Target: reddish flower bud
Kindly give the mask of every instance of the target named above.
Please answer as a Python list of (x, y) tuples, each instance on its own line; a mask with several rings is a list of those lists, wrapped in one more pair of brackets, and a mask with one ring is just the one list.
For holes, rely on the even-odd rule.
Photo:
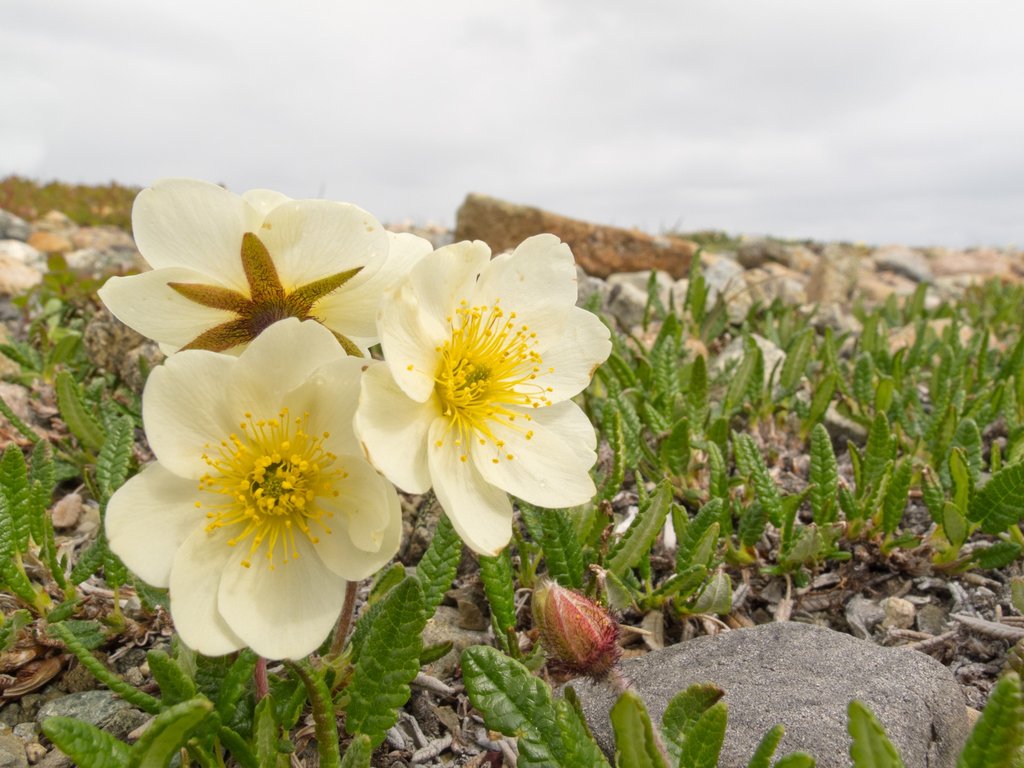
[(603, 678), (619, 659), (621, 651), (618, 642), (618, 626), (608, 611), (592, 600), (576, 592), (549, 581), (534, 590), (532, 608), (535, 626), (539, 629), (542, 643), (550, 658), (559, 667), (575, 675), (584, 675), (596, 678)]

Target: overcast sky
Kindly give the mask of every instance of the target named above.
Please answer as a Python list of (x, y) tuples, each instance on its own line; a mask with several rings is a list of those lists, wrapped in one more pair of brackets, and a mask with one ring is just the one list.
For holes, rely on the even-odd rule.
[(1024, 245), (1024, 4), (1017, 0), (648, 0), (365, 0), (173, 0), (0, 0), (0, 176), (14, 173), (42, 179), (146, 185), (163, 176), (190, 176), (223, 183), (235, 191), (267, 186), (295, 197), (326, 197), (356, 203), (383, 220), (451, 223), (466, 192), (476, 191), (586, 219), (653, 231), (705, 229), (881, 243)]

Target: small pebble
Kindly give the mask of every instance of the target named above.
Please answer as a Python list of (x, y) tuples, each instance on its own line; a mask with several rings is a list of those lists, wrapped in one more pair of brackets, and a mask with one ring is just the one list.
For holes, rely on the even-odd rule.
[(27, 759), (30, 764), (34, 765), (41, 761), (46, 755), (48, 750), (38, 742), (33, 742), (26, 745), (25, 751)]
[(885, 615), (882, 621), (882, 627), (886, 629), (892, 628), (909, 629), (914, 625), (915, 607), (911, 602), (903, 598), (895, 597), (889, 597), (880, 602)]
[(76, 526), (81, 518), (83, 510), (83, 500), (80, 494), (76, 493), (69, 493), (54, 504), (51, 513), (51, 518), (54, 528), (60, 529), (69, 528)]

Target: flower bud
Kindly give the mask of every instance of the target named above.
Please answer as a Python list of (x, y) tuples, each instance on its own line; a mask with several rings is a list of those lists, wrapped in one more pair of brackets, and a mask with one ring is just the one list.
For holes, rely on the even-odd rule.
[(575, 675), (584, 675), (596, 678), (603, 678), (619, 659), (618, 626), (606, 609), (579, 593), (549, 581), (534, 590), (532, 608), (535, 626), (539, 629), (542, 643), (550, 658), (559, 667)]

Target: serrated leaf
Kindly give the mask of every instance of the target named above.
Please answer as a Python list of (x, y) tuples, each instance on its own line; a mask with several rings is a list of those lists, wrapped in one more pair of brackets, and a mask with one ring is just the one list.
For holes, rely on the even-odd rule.
[(26, 609), (17, 609), (6, 617), (0, 616), (0, 648), (0, 652), (9, 650), (17, 639), (19, 631), (32, 622), (32, 616)]
[(682, 571), (672, 574), (656, 588), (650, 597), (664, 599), (672, 597), (686, 598), (702, 585), (707, 577), (707, 568), (701, 565), (693, 565)]
[(885, 470), (886, 465), (895, 458), (896, 440), (892, 433), (888, 419), (884, 413), (877, 413), (869, 430), (868, 437), (863, 456), (863, 479), (859, 482), (857, 490), (859, 497), (864, 497), (869, 491), (877, 489)]
[(491, 611), (491, 616), (496, 635), (507, 646), (509, 630), (515, 630), (516, 620), (515, 587), (511, 559), (508, 546), (496, 556), (479, 556), (480, 574)]
[(416, 569), (416, 576), (423, 590), (425, 610), (428, 617), (433, 615), (453, 581), (462, 555), (462, 542), (446, 515), (442, 514), (435, 529), (433, 536)]
[(1017, 612), (1024, 615), (1024, 577), (1012, 577), (1010, 585), (1011, 603)]
[(970, 418), (965, 418), (960, 421), (954, 434), (951, 447), (960, 448), (964, 451), (966, 466), (972, 485), (978, 484), (983, 464), (982, 445), (982, 435), (976, 422)]
[(973, 551), (971, 557), (972, 562), (982, 569), (998, 569), (1006, 567), (1020, 556), (1022, 549), (1020, 545), (1012, 541), (1000, 540), (987, 547)]
[(967, 521), (962, 511), (953, 502), (944, 502), (941, 518), (941, 524), (946, 537), (953, 546), (958, 549), (962, 546), (966, 539), (968, 532)]
[(107, 635), (102, 624), (94, 620), (79, 620), (70, 619), (60, 622), (63, 628), (74, 635), (75, 639), (86, 649), (93, 650), (104, 644), (108, 640)]
[(616, 742), (616, 768), (668, 768), (657, 747), (651, 722), (645, 707), (637, 694), (628, 690), (620, 696), (611, 710), (610, 716)]
[(848, 707), (848, 732), (851, 738), (850, 755), (853, 761), (853, 768), (903, 768), (904, 764), (875, 717), (866, 706), (857, 700), (852, 700)]
[(666, 708), (662, 718), (662, 732), (666, 741), (666, 746), (675, 762), (679, 762), (681, 751), (686, 739), (702, 716), (724, 696), (724, 690), (712, 684), (706, 683), (692, 685), (672, 698)]
[(114, 421), (98, 455), (96, 465), (96, 478), (101, 494), (100, 502), (105, 504), (113, 494), (127, 479), (133, 453), (135, 432), (132, 420), (127, 416), (122, 416)]
[(953, 501), (960, 510), (966, 512), (974, 488), (974, 484), (969, 472), (965, 451), (961, 448), (953, 448), (950, 453), (948, 463), (949, 475), (953, 492)]
[(827, 411), (832, 399), (839, 380), (837, 374), (830, 372), (815, 386), (807, 416), (804, 424), (817, 424)]
[(365, 733), (374, 747), (382, 743), (386, 732), (397, 720), (399, 708), (404, 705), (410, 695), (409, 684), (419, 671), (419, 656), (422, 649), (421, 635), (427, 620), (423, 594), (417, 579), (410, 577), (392, 590), (380, 604), (381, 610), (370, 627), (347, 690), (351, 698), (346, 717), (346, 727), (350, 734)]
[(900, 524), (905, 510), (912, 477), (912, 467), (909, 459), (903, 459), (896, 464), (890, 481), (887, 486), (882, 505), (882, 527), (885, 534), (892, 534)]
[(563, 746), (550, 688), (541, 680), (533, 676), (524, 666), (493, 648), (473, 645), (462, 653), (463, 680), (473, 706), (483, 714), (485, 724), (488, 728), (519, 739), (520, 763), (525, 759), (538, 766), (561, 766), (560, 757)]
[(632, 523), (616, 543), (606, 561), (605, 566), (608, 570), (621, 577), (630, 569), (636, 566), (645, 554), (649, 552), (654, 541), (664, 526), (672, 500), (672, 486), (666, 481), (662, 481), (646, 505), (642, 505)]
[(153, 677), (160, 688), (162, 701), (165, 705), (176, 704), (193, 698), (196, 694), (196, 687), (194, 682), (166, 652), (155, 648), (147, 653), (147, 661)]
[(794, 752), (784, 756), (775, 762), (774, 768), (815, 768), (816, 762), (814, 758), (808, 754), (801, 752)]
[(942, 523), (944, 506), (946, 502), (943, 488), (936, 478), (933, 472), (927, 467), (925, 467), (922, 476), (922, 497), (933, 521), (940, 524)]
[(624, 481), (627, 458), (626, 438), (621, 415), (618, 410), (606, 404), (602, 420), (603, 432), (612, 450), (612, 468), (608, 474), (603, 480), (598, 494), (599, 500), (609, 500), (619, 491)]
[(45, 719), (41, 726), (44, 735), (51, 741), (80, 768), (130, 768), (130, 751), (128, 745), (118, 740), (108, 733), (89, 723), (69, 717), (56, 716)]
[(783, 393), (787, 394), (796, 390), (805, 372), (813, 350), (814, 332), (812, 328), (805, 328), (802, 332), (798, 333), (790, 343), (779, 376), (779, 385)]
[(1002, 676), (993, 690), (979, 720), (975, 725), (961, 753), (957, 768), (1015, 768), (1019, 763), (1019, 752), (1024, 746), (1024, 695), (1019, 674), (1009, 673)]
[(161, 712), (154, 720), (131, 749), (129, 767), (134, 768), (166, 768), (172, 758), (184, 744), (190, 732), (211, 714), (213, 707), (212, 703), (204, 697), (199, 697), (175, 705)]
[(28, 476), (28, 469), (22, 450), (10, 442), (0, 457), (0, 492), (6, 499), (6, 507), (0, 521), (8, 530), (15, 551), (20, 554), (27, 553), (31, 528), (31, 518), (34, 499)]
[(567, 766), (579, 766), (589, 768), (610, 768), (608, 761), (595, 741), (582, 714), (574, 689), (570, 686), (565, 689), (565, 698), (555, 700), (556, 721), (561, 737), (563, 764)]
[(727, 722), (727, 708), (725, 702), (719, 701), (700, 716), (686, 735), (681, 744), (679, 765), (689, 768), (716, 768), (724, 739)]
[(763, 372), (763, 354), (758, 346), (748, 335), (744, 340), (744, 355), (739, 364), (731, 373), (722, 408), (724, 414), (732, 414), (744, 401), (748, 393), (755, 385), (763, 384), (763, 373), (761, 382), (755, 382), (755, 375), (759, 369)]
[(784, 733), (784, 727), (780, 724), (773, 727), (767, 732), (760, 742), (749, 762), (747, 768), (770, 768), (771, 760)]
[(733, 440), (734, 450), (737, 455), (737, 459), (753, 486), (758, 500), (769, 520), (779, 527), (783, 525), (783, 504), (777, 486), (769, 473), (763, 457), (750, 435), (734, 433)]
[(62, 371), (56, 375), (55, 388), (59, 410), (62, 418), (69, 430), (85, 448), (91, 451), (100, 451), (106, 438), (102, 425), (93, 414), (93, 409), (86, 403), (78, 385), (68, 371)]
[(559, 509), (540, 509), (520, 501), (519, 508), (530, 535), (540, 544), (546, 564), (548, 577), (564, 586), (576, 589), (582, 588), (584, 569), (583, 552), (580, 539), (566, 511)]
[(693, 424), (701, 428), (705, 424), (709, 410), (708, 393), (708, 379), (706, 362), (703, 355), (697, 355), (692, 363), (690, 371), (689, 386), (687, 393), (687, 405), (690, 418)]
[(374, 751), (369, 737), (364, 734), (360, 734), (354, 738), (347, 748), (340, 765), (340, 768), (370, 768), (372, 755)]
[(812, 485), (809, 494), (809, 498), (813, 520), (820, 524), (828, 524), (835, 521), (837, 514), (837, 494), (839, 481), (838, 466), (831, 439), (824, 425), (819, 423), (811, 431), (810, 452), (809, 480)]
[(658, 446), (659, 456), (662, 466), (670, 473), (678, 475), (685, 475), (688, 469), (691, 451), (690, 442), (690, 433), (689, 420), (684, 417), (678, 420), (672, 427), (668, 434)]
[[(699, 558), (695, 556), (698, 551), (708, 547), (705, 539), (710, 528), (720, 520), (724, 507), (724, 502), (719, 498), (714, 498), (702, 506), (693, 519), (688, 522), (684, 536), (678, 540), (676, 558), (676, 570), (681, 571), (693, 565), (708, 565), (708, 557)], [(717, 533), (714, 538), (717, 542)]]
[(752, 547), (756, 545), (764, 533), (768, 520), (768, 514), (758, 500), (743, 509), (740, 515), (737, 534), (742, 545), (748, 547)]
[(968, 509), (968, 519), (974, 522), (980, 522), (982, 528), (986, 533), (998, 534), (1024, 517), (1024, 462), (1006, 466), (997, 473), (971, 497)]

